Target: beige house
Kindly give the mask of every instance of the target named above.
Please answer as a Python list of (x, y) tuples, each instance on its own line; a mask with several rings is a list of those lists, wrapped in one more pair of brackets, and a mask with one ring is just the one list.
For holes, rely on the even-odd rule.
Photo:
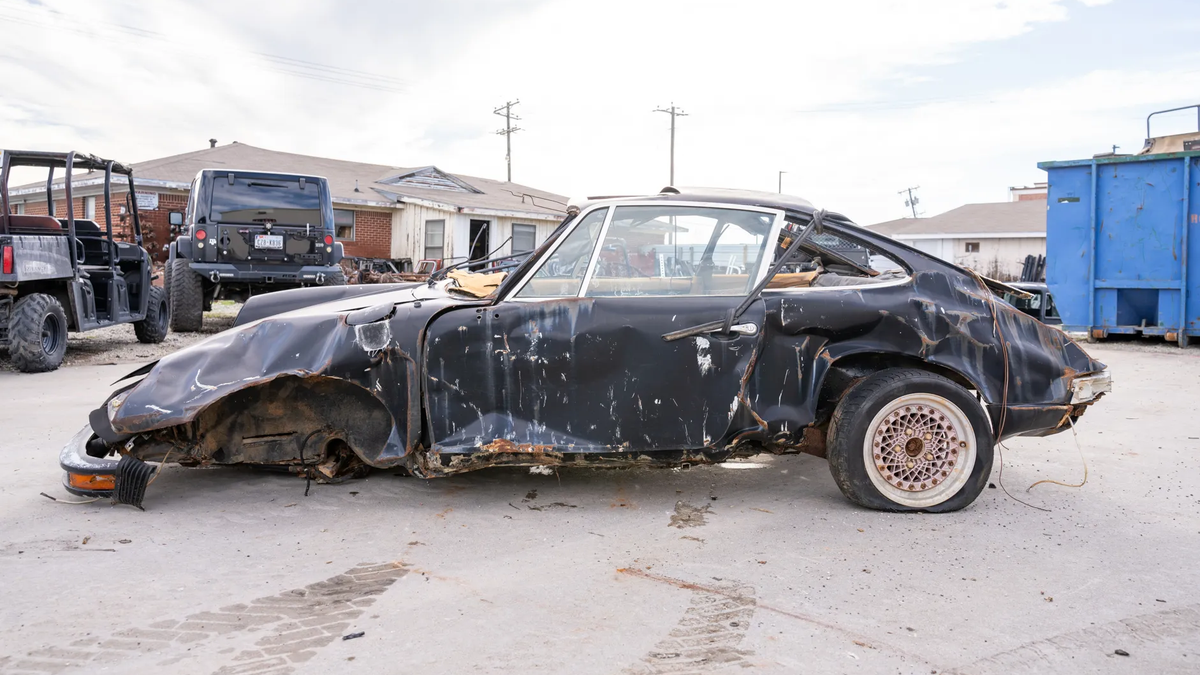
[(975, 270), (983, 275), (1003, 280), (1015, 279), (1019, 276), (1027, 255), (1046, 255), (1046, 200), (1043, 192), (1040, 199), (1025, 197), (1011, 202), (969, 204), (932, 217), (898, 219), (869, 226), (872, 231), (881, 233), (947, 261)]

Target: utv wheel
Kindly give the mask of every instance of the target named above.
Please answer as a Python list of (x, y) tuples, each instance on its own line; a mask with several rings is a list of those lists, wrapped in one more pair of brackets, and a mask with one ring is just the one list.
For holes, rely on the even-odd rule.
[(339, 268), (334, 271), (325, 274), (324, 286), (342, 286), (346, 285), (346, 278), (344, 272)]
[(169, 273), (170, 317), (170, 328), (178, 332), (195, 332), (200, 330), (202, 325), (204, 301), (203, 281), (199, 275), (190, 268), (190, 260), (175, 257), (170, 263), (171, 269)]
[(993, 445), (989, 424), (982, 408), (967, 390), (942, 376), (919, 370), (888, 369), (874, 374), (853, 387), (839, 403), (831, 419), (827, 447), (831, 472), (844, 495), (856, 504), (877, 510), (944, 512), (959, 510), (972, 503), (984, 487), (993, 463)]
[(168, 332), (170, 313), (166, 293), (162, 288), (155, 286), (150, 286), (147, 310), (144, 320), (134, 323), (134, 328), (137, 339), (143, 343), (152, 344), (161, 343), (165, 338)]
[(9, 324), (9, 347), (10, 359), (16, 368), (24, 372), (44, 372), (54, 370), (62, 363), (66, 351), (68, 326), (65, 312), (56, 298), (45, 294), (32, 294), (19, 299), (14, 305)]

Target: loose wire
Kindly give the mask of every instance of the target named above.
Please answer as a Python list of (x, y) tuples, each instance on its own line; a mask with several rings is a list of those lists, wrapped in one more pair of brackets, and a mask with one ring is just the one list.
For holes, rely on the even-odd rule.
[(1040, 480), (1032, 484), (1027, 488), (1027, 492), (1031, 491), (1035, 486), (1046, 483), (1054, 484), (1071, 488), (1081, 488), (1088, 482), (1088, 466), (1078, 439), (1073, 419), (1072, 417), (1068, 416), (1068, 420), (1070, 424), (1074, 440), (1082, 462), (1084, 470), (1083, 478), (1081, 482), (1077, 484), (1072, 484), (1050, 479), (1046, 479)]

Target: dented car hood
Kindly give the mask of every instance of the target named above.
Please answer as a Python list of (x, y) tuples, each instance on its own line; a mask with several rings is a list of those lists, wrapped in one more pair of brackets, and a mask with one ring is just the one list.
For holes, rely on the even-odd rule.
[[(323, 376), (351, 382), (381, 402), (393, 417), (393, 432), (384, 447), (369, 462), (383, 466), (411, 451), (413, 441), (405, 431), (419, 429), (419, 406), (412, 410), (410, 404), (419, 401), (417, 363), (421, 332), (429, 318), (444, 308), (481, 302), (448, 293), (444, 284), (431, 287), (425, 284), (397, 284), (395, 288), (296, 309), (244, 323), (189, 346), (131, 374), (145, 374), (140, 381), (108, 402), (108, 416), (113, 432), (126, 436), (191, 422), (206, 408), (238, 391), (289, 376), (304, 378)], [(412, 389), (395, 385), (408, 382)]]

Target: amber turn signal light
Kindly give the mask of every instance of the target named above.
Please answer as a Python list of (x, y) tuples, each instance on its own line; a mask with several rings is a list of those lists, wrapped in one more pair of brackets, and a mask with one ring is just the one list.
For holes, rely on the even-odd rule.
[(109, 475), (81, 474), (68, 473), (68, 478), (70, 486), (78, 489), (89, 490), (111, 490), (115, 489), (115, 475)]

